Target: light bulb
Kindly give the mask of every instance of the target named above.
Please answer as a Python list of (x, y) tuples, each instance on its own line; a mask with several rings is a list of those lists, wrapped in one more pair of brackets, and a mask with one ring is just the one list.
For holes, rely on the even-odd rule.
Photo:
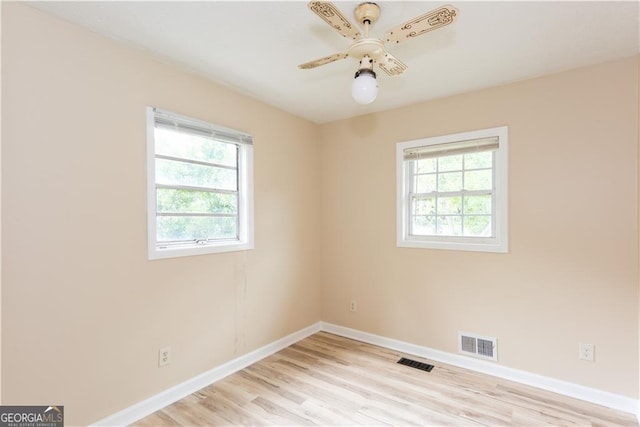
[(375, 100), (378, 92), (378, 88), (376, 78), (376, 74), (372, 70), (366, 69), (360, 69), (356, 74), (352, 86), (352, 96), (355, 101), (360, 104), (369, 104)]

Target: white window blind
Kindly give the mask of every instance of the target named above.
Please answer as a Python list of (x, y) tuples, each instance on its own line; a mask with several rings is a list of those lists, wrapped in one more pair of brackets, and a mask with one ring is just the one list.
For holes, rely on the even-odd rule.
[(193, 135), (199, 135), (207, 138), (211, 138), (219, 141), (237, 144), (253, 144), (253, 138), (251, 135), (230, 129), (214, 125), (201, 121), (172, 113), (154, 108), (154, 124), (156, 128), (162, 128)]
[(479, 139), (446, 143), (415, 147), (404, 149), (404, 160), (416, 160), (420, 159), (473, 153), (475, 152), (497, 150), (499, 146), (497, 136), (490, 138), (483, 138)]

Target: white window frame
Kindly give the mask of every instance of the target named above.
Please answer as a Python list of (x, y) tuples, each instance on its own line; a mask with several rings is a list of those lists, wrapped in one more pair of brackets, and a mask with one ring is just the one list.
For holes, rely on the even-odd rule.
[[(397, 143), (396, 148), (397, 196), (397, 247), (440, 249), (504, 253), (508, 252), (508, 126), (499, 127), (427, 138)], [(405, 150), (420, 147), (482, 139), (497, 138), (498, 142), (498, 149), (494, 152), (493, 181), (493, 203), (492, 218), (494, 229), (492, 237), (431, 236), (411, 236), (409, 232), (410, 221), (409, 190), (407, 163), (404, 158)]]
[[(254, 248), (253, 177), (253, 139), (251, 135), (231, 129), (222, 127), (153, 107), (147, 107), (147, 215), (148, 259), (151, 260), (246, 250)], [(157, 116), (173, 121), (177, 124), (191, 126), (201, 131), (206, 130), (210, 132), (213, 139), (234, 143), (238, 146), (238, 235), (236, 239), (223, 239), (205, 242), (196, 242), (164, 247), (158, 244), (156, 230), (157, 209), (155, 169), (156, 154), (155, 149), (155, 129)]]

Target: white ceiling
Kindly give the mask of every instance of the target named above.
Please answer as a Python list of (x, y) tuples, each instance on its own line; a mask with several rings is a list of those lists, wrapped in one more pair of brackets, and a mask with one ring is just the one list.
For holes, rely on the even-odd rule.
[[(367, 106), (358, 105), (350, 97), (350, 87), (358, 62), (350, 58), (309, 70), (297, 69), (298, 64), (346, 50), (352, 41), (344, 38), (308, 9), (303, 1), (207, 1), (185, 2), (150, 1), (34, 2), (30, 4), (117, 40), (130, 44), (181, 65), (212, 80), (316, 123), (322, 123), (524, 79), (637, 54), (640, 52), (639, 3), (635, 1), (491, 2), (450, 0), (449, 4), (459, 9), (459, 19), (454, 24), (401, 44), (387, 47), (388, 51), (408, 65), (408, 71), (396, 78), (378, 72), (379, 94), (375, 102)], [(371, 30), (371, 36), (382, 38), (390, 28), (446, 3), (419, 1), (378, 1), (383, 14)], [(354, 23), (353, 12), (358, 1), (334, 2)]]

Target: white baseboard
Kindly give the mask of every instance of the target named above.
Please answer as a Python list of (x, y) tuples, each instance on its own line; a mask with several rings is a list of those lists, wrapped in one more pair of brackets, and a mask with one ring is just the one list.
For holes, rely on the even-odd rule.
[(318, 322), (312, 325), (230, 361), (164, 391), (158, 394), (92, 424), (92, 426), (125, 426), (133, 423), (172, 403), (177, 401), (240, 370), (309, 336), (319, 331), (322, 323)]
[(123, 426), (131, 424), (154, 412), (254, 363), (319, 331), (323, 331), (439, 362), (445, 363), (478, 372), (513, 381), (637, 415), (640, 422), (640, 402), (632, 398), (540, 375), (426, 347), (324, 322), (318, 322), (312, 325), (219, 366), (92, 424), (92, 426)]
[(428, 359), (468, 369), (474, 371), (517, 382), (578, 399), (605, 406), (633, 414), (639, 415), (639, 401), (632, 398), (564, 381), (492, 363), (409, 343), (324, 322), (321, 322), (321, 330), (345, 337)]

